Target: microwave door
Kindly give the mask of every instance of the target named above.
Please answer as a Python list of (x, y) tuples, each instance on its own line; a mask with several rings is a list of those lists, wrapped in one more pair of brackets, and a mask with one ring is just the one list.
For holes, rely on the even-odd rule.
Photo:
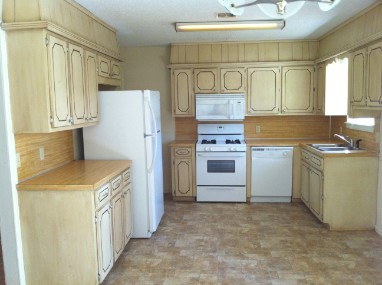
[(196, 102), (196, 119), (201, 120), (226, 120), (230, 119), (231, 107), (228, 99), (197, 99)]

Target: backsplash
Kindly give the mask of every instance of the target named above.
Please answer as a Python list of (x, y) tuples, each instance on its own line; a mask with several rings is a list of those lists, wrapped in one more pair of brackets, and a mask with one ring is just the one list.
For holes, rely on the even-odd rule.
[[(18, 169), (18, 177), (19, 181), (22, 181), (62, 165), (73, 160), (74, 159), (73, 140), (72, 131), (62, 131), (58, 132), (45, 134), (15, 134), (16, 152), (20, 154), (21, 161), (21, 165)], [(40, 147), (44, 147), (45, 156), (44, 160), (40, 160), (40, 155), (39, 151)]]
[[(330, 124), (330, 117), (320, 116), (307, 116), (256, 116), (246, 117), (244, 121), (245, 129), (245, 138), (310, 138), (327, 139), (329, 136), (330, 130), (329, 126)], [(176, 128), (176, 140), (193, 139), (197, 140), (197, 127), (198, 123), (204, 123), (196, 121), (194, 117), (190, 118), (175, 118)], [(260, 132), (256, 132), (256, 127), (260, 128)]]

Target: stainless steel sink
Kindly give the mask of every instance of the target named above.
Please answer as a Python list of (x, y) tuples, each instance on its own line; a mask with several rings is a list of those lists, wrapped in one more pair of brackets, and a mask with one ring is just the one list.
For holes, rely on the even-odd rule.
[(330, 152), (334, 152), (349, 151), (361, 150), (361, 149), (354, 147), (349, 146), (344, 144), (338, 144), (332, 143), (334, 144), (310, 144), (310, 146), (320, 151)]
[(339, 146), (335, 146), (333, 147), (318, 147), (317, 149), (321, 151), (340, 151), (355, 150), (359, 150), (353, 147), (347, 147)]

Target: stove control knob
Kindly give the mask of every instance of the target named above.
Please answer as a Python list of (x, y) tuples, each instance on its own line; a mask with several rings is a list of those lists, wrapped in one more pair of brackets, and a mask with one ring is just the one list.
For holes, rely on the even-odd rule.
[(231, 146), (230, 151), (237, 151), (237, 148), (236, 147), (232, 147)]

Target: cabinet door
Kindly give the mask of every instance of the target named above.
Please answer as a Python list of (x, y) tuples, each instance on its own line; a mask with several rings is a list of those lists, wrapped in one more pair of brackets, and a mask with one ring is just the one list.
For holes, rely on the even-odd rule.
[(309, 186), (310, 188), (309, 181), (310, 171), (309, 167), (305, 162), (301, 161), (301, 198), (304, 203), (309, 207)]
[(67, 43), (60, 39), (54, 37), (50, 35), (49, 37), (48, 52), (49, 76), (51, 107), (51, 119), (52, 127), (71, 126), (72, 120), (70, 110), (70, 92), (69, 85), (68, 58)]
[(174, 181), (175, 185), (173, 185), (173, 195), (179, 197), (192, 197), (193, 195), (193, 167), (192, 158), (175, 158), (173, 162), (174, 169), (173, 170)]
[(112, 204), (112, 212), (113, 234), (113, 250), (114, 262), (116, 261), (122, 252), (124, 248), (125, 243), (124, 242), (124, 206), (125, 206), (122, 195), (124, 193), (121, 191), (113, 197), (111, 202)]
[(180, 70), (174, 70), (172, 76), (172, 82), (173, 94), (172, 98), (173, 106), (173, 116), (194, 116), (195, 113), (194, 108), (194, 95), (192, 89), (192, 69), (182, 69)]
[(194, 69), (194, 89), (195, 93), (217, 93), (218, 91), (218, 73), (217, 69), (213, 68), (211, 69)]
[(111, 67), (110, 77), (114, 79), (121, 79), (121, 65), (120, 63), (115, 61), (111, 61), (111, 65), (110, 69)]
[(243, 68), (235, 68), (227, 69), (223, 68), (225, 69), (220, 69), (220, 89), (222, 93), (244, 93), (246, 89), (246, 84), (245, 69)]
[(112, 213), (110, 203), (107, 204), (97, 211), (96, 215), (97, 221), (97, 246), (98, 266), (99, 282), (101, 283), (104, 279), (112, 267), (113, 263), (113, 254), (112, 231)]
[(377, 44), (372, 46), (368, 48), (368, 61), (367, 82), (367, 106), (382, 106), (382, 43)]
[(70, 87), (72, 98), (71, 102), (73, 121), (74, 124), (82, 124), (87, 122), (87, 100), (85, 87), (85, 83), (84, 56), (84, 52), (82, 48), (69, 43), (69, 56), (70, 78)]
[(322, 201), (323, 177), (321, 172), (313, 168), (310, 170), (309, 183), (309, 191), (310, 207), (313, 213), (321, 220), (322, 220)]
[(289, 67), (283, 67), (282, 70), (282, 113), (290, 113), (309, 114), (313, 113), (314, 109), (313, 92), (313, 77), (314, 71), (313, 66), (293, 66)]
[(281, 83), (280, 76), (280, 69), (276, 67), (266, 67), (262, 68), (248, 68), (248, 77), (247, 84), (248, 82), (247, 101), (247, 115), (264, 114), (275, 114), (279, 113), (280, 95), (280, 87)]
[(100, 56), (98, 56), (98, 75), (104, 77), (108, 78), (110, 77), (111, 69), (111, 61), (107, 58)]
[(325, 72), (326, 64), (322, 63), (324, 64), (319, 64), (317, 67), (317, 74), (316, 93), (317, 94), (316, 101), (316, 113), (319, 114), (325, 114)]
[(95, 54), (89, 51), (85, 51), (85, 75), (86, 89), (88, 105), (88, 120), (92, 122), (98, 121), (98, 114), (99, 110), (98, 99), (98, 88), (97, 65), (97, 59)]
[(131, 189), (131, 183), (129, 183), (124, 189), (124, 239), (124, 244), (126, 245), (130, 239), (132, 234), (132, 228), (133, 224), (132, 222), (132, 218)]
[(361, 50), (354, 52), (351, 56), (349, 63), (349, 97), (350, 105), (355, 106), (366, 106), (366, 100), (365, 78), (366, 64), (366, 56), (365, 49), (361, 49)]

